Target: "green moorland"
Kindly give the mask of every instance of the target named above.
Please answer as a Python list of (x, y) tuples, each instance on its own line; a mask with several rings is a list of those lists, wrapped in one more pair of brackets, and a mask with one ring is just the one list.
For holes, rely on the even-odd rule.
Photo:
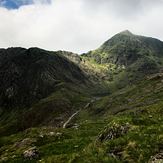
[[(159, 154), (161, 155), (163, 148), (163, 86), (162, 82), (163, 78), (156, 75), (143, 81), (138, 85), (134, 85), (125, 89), (121, 89), (120, 91), (108, 96), (97, 98), (85, 108), (83, 107), (77, 116), (72, 120), (67, 128), (59, 128), (43, 126), (30, 128), (18, 133), (7, 136), (2, 136), (0, 140), (1, 150), (0, 148), (1, 160), (3, 162), (59, 162), (87, 162), (140, 162), (152, 162), (153, 159), (159, 160)], [(39, 156), (31, 160), (29, 158), (25, 159), (22, 153), (32, 147), (37, 148)], [(86, 103), (91, 99), (82, 100)]]

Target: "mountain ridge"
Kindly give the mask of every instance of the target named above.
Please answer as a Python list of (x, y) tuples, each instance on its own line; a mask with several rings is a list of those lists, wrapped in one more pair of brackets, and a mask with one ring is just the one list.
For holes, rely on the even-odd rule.
[[(81, 82), (83, 86), (90, 82), (94, 83), (99, 90), (102, 85), (106, 85), (113, 83), (117, 80), (119, 81), (117, 88), (121, 85), (125, 86), (130, 83), (133, 83), (142, 79), (148, 74), (157, 73), (163, 66), (163, 42), (149, 37), (140, 36), (132, 34), (128, 29), (117, 34), (103, 44), (99, 49), (86, 53), (82, 55), (75, 54), (71, 52), (61, 51), (51, 52), (53, 51), (47, 51), (37, 48), (31, 48), (27, 49), (23, 48), (16, 48), (0, 49), (0, 61), (1, 59), (0, 68), (1, 80), (4, 85), (0, 88), (1, 92), (1, 105), (5, 105), (5, 103), (12, 103), (11, 101), (19, 103), (24, 103), (24, 101), (20, 102), (22, 100), (11, 100), (12, 96), (16, 97), (16, 94), (24, 94), (24, 100), (26, 96), (31, 97), (29, 104), (33, 102), (34, 95), (30, 94), (30, 92), (36, 92), (35, 89), (40, 91), (40, 93), (36, 93), (36, 99), (40, 99), (47, 96), (55, 90), (55, 85), (64, 82), (77, 83), (79, 84)], [(47, 85), (47, 90), (42, 91), (41, 90), (41, 82), (46, 87)], [(18, 92), (20, 86), (22, 91), (22, 93)], [(25, 92), (24, 85), (28, 87)], [(37, 75), (38, 80), (33, 80)], [(45, 71), (43, 76), (41, 71)], [(28, 95), (23, 93), (28, 91)], [(107, 88), (108, 87), (104, 87), (107, 93)], [(101, 86), (98, 88), (98, 82)], [(28, 81), (30, 78), (33, 82)], [(31, 82), (33, 86), (29, 86)], [(68, 66), (65, 68), (66, 64)]]
[(44, 97), (55, 91), (57, 85), (62, 82), (71, 83), (77, 84), (86, 82), (86, 77), (80, 68), (64, 57), (60, 55), (56, 52), (51, 52), (47, 51), (37, 48), (31, 48), (27, 49), (21, 48), (9, 48), (7, 49), (0, 50), (0, 74), (1, 80), (0, 78), (2, 84), (0, 88), (1, 92), (0, 97), (1, 105), (11, 104), (12, 105), (25, 104), (29, 105), (35, 101)]

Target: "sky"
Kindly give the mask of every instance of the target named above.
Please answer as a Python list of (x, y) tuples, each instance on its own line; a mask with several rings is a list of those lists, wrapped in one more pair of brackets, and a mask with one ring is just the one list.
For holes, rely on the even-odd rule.
[(135, 34), (149, 36), (163, 40), (163, 0), (0, 0), (0, 48), (15, 47), (38, 47), (52, 51), (61, 50), (71, 51), (77, 53), (83, 53), (97, 48), (114, 35), (124, 30), (128, 30)]

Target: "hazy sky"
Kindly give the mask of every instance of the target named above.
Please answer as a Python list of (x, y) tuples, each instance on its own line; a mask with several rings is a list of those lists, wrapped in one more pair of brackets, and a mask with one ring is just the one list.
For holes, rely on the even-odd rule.
[[(29, 5), (25, 5), (21, 6), (17, 9), (6, 9), (4, 5), (1, 4), (0, 11), (0, 48), (17, 46), (28, 47), (38, 47), (50, 50), (66, 50), (80, 53), (95, 49), (101, 45), (105, 41), (115, 34), (119, 32), (127, 29), (136, 34), (144, 35), (158, 38), (163, 40), (163, 0), (53, 0), (47, 4), (45, 0), (35, 0)], [(9, 0), (0, 0), (0, 4), (3, 1), (7, 2)], [(24, 1), (28, 4), (27, 0)]]

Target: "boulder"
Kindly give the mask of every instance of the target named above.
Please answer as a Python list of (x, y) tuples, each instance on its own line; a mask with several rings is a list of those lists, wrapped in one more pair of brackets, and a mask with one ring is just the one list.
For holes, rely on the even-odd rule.
[(115, 139), (122, 136), (127, 133), (130, 128), (130, 126), (127, 122), (126, 124), (121, 124), (123, 125), (117, 124), (113, 124), (113, 126), (107, 127), (102, 134), (99, 135), (98, 140), (103, 141), (105, 141)]
[(24, 158), (32, 160), (33, 159), (38, 158), (39, 154), (39, 153), (36, 147), (32, 147), (28, 149), (29, 150), (24, 151), (23, 156), (24, 154)]
[(159, 153), (151, 157), (148, 163), (163, 163), (163, 152)]

